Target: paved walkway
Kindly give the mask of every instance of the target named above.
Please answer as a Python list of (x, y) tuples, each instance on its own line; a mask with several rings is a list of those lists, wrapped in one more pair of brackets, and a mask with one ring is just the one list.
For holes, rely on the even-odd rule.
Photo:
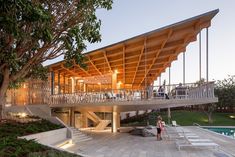
[(186, 128), (199, 135), (199, 136), (203, 138), (208, 138), (219, 144), (224, 151), (212, 149), (202, 148), (203, 149), (195, 148), (185, 148), (180, 151), (177, 150), (176, 145), (174, 140), (164, 139), (161, 141), (157, 141), (155, 137), (146, 137), (134, 136), (127, 133), (121, 133), (99, 132), (93, 132), (91, 133), (93, 140), (82, 142), (73, 146), (68, 149), (72, 151), (84, 154), (88, 156), (95, 157), (230, 157), (235, 156), (235, 140), (224, 137), (220, 137), (219, 135), (211, 133), (202, 129), (195, 127), (188, 127)]

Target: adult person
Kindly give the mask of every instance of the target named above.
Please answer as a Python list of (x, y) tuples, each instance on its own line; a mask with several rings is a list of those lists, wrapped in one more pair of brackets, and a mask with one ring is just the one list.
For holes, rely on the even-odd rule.
[(157, 118), (156, 129), (157, 127), (157, 139), (158, 141), (162, 140), (161, 134), (163, 126), (162, 125), (162, 118), (163, 117), (159, 116)]
[(180, 85), (175, 88), (176, 92), (176, 98), (180, 99), (188, 97), (187, 96), (187, 90), (186, 92), (187, 88), (184, 86), (182, 86), (182, 83), (180, 83), (178, 84)]
[(163, 86), (159, 86), (158, 93), (159, 96), (164, 97), (164, 93), (165, 93)]
[(163, 98), (165, 99), (169, 99), (169, 97), (165, 92), (165, 88), (162, 86), (160, 86), (158, 90), (158, 95)]

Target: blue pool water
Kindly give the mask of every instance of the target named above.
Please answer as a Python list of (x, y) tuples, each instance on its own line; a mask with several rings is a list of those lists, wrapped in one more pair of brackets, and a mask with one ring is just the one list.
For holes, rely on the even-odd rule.
[(223, 135), (225, 135), (234, 139), (235, 139), (235, 128), (223, 128), (209, 127), (202, 127), (205, 129), (209, 129), (207, 130), (213, 131), (219, 133)]

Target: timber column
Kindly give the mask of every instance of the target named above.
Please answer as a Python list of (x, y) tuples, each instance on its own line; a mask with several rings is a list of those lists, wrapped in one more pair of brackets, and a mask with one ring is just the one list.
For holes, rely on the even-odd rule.
[(75, 83), (76, 79), (73, 77), (71, 77), (71, 93), (74, 93), (75, 91)]
[(115, 71), (112, 75), (112, 87), (113, 93), (117, 93), (117, 73), (118, 73), (116, 69)]

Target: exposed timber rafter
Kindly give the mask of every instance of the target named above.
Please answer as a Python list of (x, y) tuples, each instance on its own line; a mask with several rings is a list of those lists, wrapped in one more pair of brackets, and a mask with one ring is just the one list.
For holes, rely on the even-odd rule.
[(157, 76), (159, 74), (160, 74), (166, 69), (170, 62), (177, 58), (177, 56), (180, 52), (184, 52), (185, 54), (186, 49), (184, 49), (185, 45), (186, 44), (191, 40), (192, 34), (189, 34), (189, 36), (188, 34), (184, 40), (184, 43), (178, 47), (175, 51), (176, 55), (170, 56), (168, 60), (164, 65), (163, 68), (161, 68), (160, 72), (155, 75), (152, 80), (153, 82), (154, 80)]
[(149, 72), (152, 68), (154, 64), (155, 64), (158, 57), (165, 45), (171, 36), (173, 32), (173, 31), (174, 30), (170, 29), (167, 35), (167, 37), (163, 42), (160, 49), (158, 50), (157, 51), (157, 52), (149, 68), (145, 74), (139, 85), (139, 88), (141, 86), (143, 82), (146, 78), (147, 77)]
[(105, 51), (103, 51), (103, 54), (107, 64), (111, 73), (113, 73), (113, 72), (108, 59), (107, 56), (107, 52)]
[(74, 66), (75, 66), (82, 70), (83, 72), (84, 73), (88, 76), (93, 76), (89, 73), (79, 65), (74, 62)]
[(82, 77), (78, 75), (78, 74), (71, 70), (65, 67), (63, 67), (65, 66), (61, 64), (61, 68), (68, 72), (69, 73), (73, 76), (77, 76)]
[(92, 61), (89, 56), (88, 58), (89, 60), (92, 65), (96, 70), (99, 74), (99, 75), (103, 75)]
[(136, 75), (138, 70), (139, 64), (140, 66), (141, 59), (145, 50), (145, 44), (147, 39), (145, 36), (144, 44), (141, 51), (138, 61), (135, 72), (132, 83), (133, 84), (136, 78)]

